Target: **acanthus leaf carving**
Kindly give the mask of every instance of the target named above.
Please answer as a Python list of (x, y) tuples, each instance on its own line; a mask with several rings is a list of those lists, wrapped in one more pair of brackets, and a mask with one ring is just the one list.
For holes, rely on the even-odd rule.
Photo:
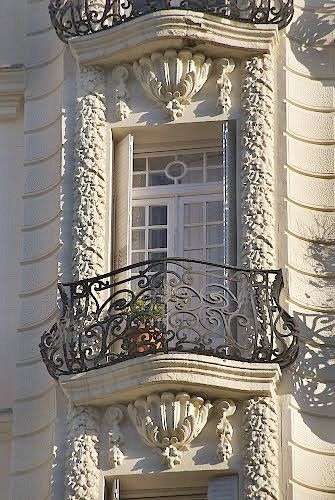
[(242, 241), (242, 260), (244, 265), (257, 269), (266, 268), (274, 268), (276, 264), (275, 240), (274, 179), (274, 83), (272, 55), (260, 55), (244, 61), (242, 75), (242, 98), (241, 102), (242, 114), (242, 150), (241, 173), (241, 219)]
[(149, 395), (147, 398), (140, 398), (128, 405), (128, 414), (142, 439), (150, 447), (160, 450), (163, 464), (170, 469), (181, 463), (182, 451), (188, 450), (188, 446), (200, 433), (207, 422), (209, 411), (212, 407), (211, 403), (198, 396), (192, 396), (186, 393), (182, 393), (174, 394), (169, 392), (165, 392), (160, 395), (156, 394)]
[(216, 65), (218, 77), (216, 81), (216, 86), (218, 94), (217, 105), (219, 112), (223, 114), (227, 114), (230, 110), (232, 104), (230, 96), (232, 88), (232, 84), (228, 75), (233, 72), (235, 68), (235, 64), (233, 59), (222, 58), (216, 61)]
[(277, 403), (275, 399), (271, 397), (256, 397), (248, 399), (244, 404), (244, 418), (243, 422), (244, 436), (244, 498), (250, 500), (262, 498), (277, 500), (279, 499), (279, 485), (278, 478), (279, 474), (278, 455), (278, 424)]
[(69, 500), (98, 500), (99, 496), (99, 488), (100, 474), (98, 466), (98, 456), (100, 417), (98, 410), (92, 407), (78, 407), (70, 406), (67, 419), (67, 450), (65, 466), (65, 498)]
[(233, 428), (229, 420), (229, 418), (235, 413), (236, 409), (235, 403), (231, 400), (220, 400), (215, 403), (215, 408), (217, 413), (220, 417), (219, 421), (216, 428), (216, 431), (219, 442), (217, 448), (217, 455), (221, 462), (226, 463), (231, 456), (233, 452), (232, 443), (233, 432)]
[(120, 424), (123, 419), (123, 412), (121, 406), (110, 406), (106, 411), (104, 417), (108, 429), (109, 451), (109, 462), (111, 467), (115, 468), (122, 464), (124, 459), (123, 453), (120, 447), (124, 443), (124, 438), (123, 434), (120, 429)]
[(171, 120), (175, 120), (183, 115), (185, 106), (190, 103), (192, 98), (203, 86), (207, 80), (212, 63), (211, 59), (200, 53), (193, 54), (190, 50), (179, 50), (170, 49), (163, 52), (155, 52), (148, 56), (143, 57), (133, 63), (133, 69), (136, 76), (146, 94), (153, 100), (164, 105), (167, 112)]

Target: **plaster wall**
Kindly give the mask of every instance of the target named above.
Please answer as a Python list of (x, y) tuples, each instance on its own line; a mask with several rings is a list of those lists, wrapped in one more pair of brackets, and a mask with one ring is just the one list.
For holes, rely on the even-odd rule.
[(295, 5), (295, 15), (286, 32), (286, 164), (282, 169), (281, 176), (287, 180), (286, 204), (287, 208), (287, 229), (286, 233), (287, 255), (286, 263), (289, 288), (288, 302), (301, 333), (300, 355), (291, 370), (291, 383), (286, 391), (292, 395), (282, 399), (288, 407), (284, 414), (284, 442), (288, 441), (290, 459), (286, 464), (286, 498), (320, 500), (335, 498), (335, 412), (334, 408), (335, 374), (334, 364), (335, 304), (335, 146), (335, 96), (334, 92), (335, 74), (335, 30), (334, 25), (335, 7), (334, 2), (325, 0), (296, 0)]

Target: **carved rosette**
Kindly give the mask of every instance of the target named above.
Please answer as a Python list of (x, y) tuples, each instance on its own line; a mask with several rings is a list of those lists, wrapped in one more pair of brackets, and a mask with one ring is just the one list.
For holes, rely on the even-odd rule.
[(154, 101), (163, 104), (171, 120), (175, 120), (183, 115), (184, 111), (185, 105), (189, 104), (192, 98), (203, 86), (207, 80), (212, 63), (212, 60), (200, 53), (193, 54), (190, 50), (183, 50), (177, 51), (173, 49), (169, 49), (164, 52), (155, 52), (149, 56), (143, 57), (133, 63), (133, 69), (136, 76), (146, 94)]
[(171, 469), (176, 465), (180, 464), (182, 452), (188, 449), (188, 445), (200, 434), (207, 422), (209, 411), (212, 406), (211, 403), (198, 396), (191, 396), (186, 393), (181, 393), (175, 394), (168, 392), (160, 394), (153, 394), (145, 398), (141, 398), (128, 405), (128, 413), (140, 436), (147, 445), (160, 451), (164, 465)]
[(69, 407), (67, 423), (67, 450), (65, 468), (65, 494), (64, 498), (68, 500), (98, 500), (99, 496), (99, 484), (100, 476), (98, 467), (99, 421), (99, 414), (96, 409), (89, 407)]
[(241, 188), (242, 194), (241, 207), (242, 261), (246, 266), (254, 268), (273, 268), (276, 262), (275, 241), (274, 192), (274, 99), (273, 91), (274, 85), (272, 57), (269, 55), (254, 57), (244, 62), (242, 70), (242, 147), (241, 170)]
[(98, 275), (104, 273), (105, 221), (106, 186), (105, 173), (107, 140), (107, 131), (105, 113), (105, 78), (103, 69), (91, 66), (89, 67), (79, 66), (77, 82), (76, 125), (75, 136), (75, 158), (73, 220), (73, 257), (72, 262), (74, 279), (78, 280)]
[(216, 61), (216, 65), (218, 77), (216, 83), (217, 90), (218, 94), (217, 105), (219, 113), (226, 114), (230, 111), (231, 105), (231, 100), (230, 96), (232, 88), (232, 84), (228, 75), (234, 70), (235, 64), (233, 59), (222, 58)]
[(277, 500), (279, 499), (278, 464), (278, 424), (277, 405), (275, 399), (268, 397), (256, 397), (248, 400), (244, 403), (244, 419), (243, 423), (244, 435), (244, 499), (249, 500), (263, 498)]
[(117, 406), (111, 406), (105, 411), (104, 419), (108, 427), (109, 449), (109, 462), (111, 467), (114, 468), (122, 464), (124, 456), (120, 448), (124, 441), (124, 436), (120, 429), (120, 424), (123, 419), (123, 412), (121, 408)]
[(236, 406), (234, 402), (230, 400), (221, 400), (216, 402), (215, 407), (216, 411), (220, 418), (216, 428), (217, 437), (218, 437), (217, 455), (221, 462), (227, 463), (228, 459), (232, 456), (233, 450), (232, 446), (233, 428), (228, 418), (233, 415), (236, 410)]

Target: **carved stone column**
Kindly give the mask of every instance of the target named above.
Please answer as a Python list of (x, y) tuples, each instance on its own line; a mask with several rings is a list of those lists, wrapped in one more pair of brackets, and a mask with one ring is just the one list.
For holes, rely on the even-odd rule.
[(98, 453), (99, 417), (98, 411), (94, 408), (88, 407), (70, 407), (68, 412), (67, 431), (67, 449), (65, 469), (65, 500), (98, 500), (99, 496), (99, 484)]
[(244, 404), (244, 420), (243, 424), (244, 436), (244, 499), (249, 500), (270, 499), (277, 500), (280, 498), (279, 491), (279, 480), (278, 442), (279, 436), (278, 425), (277, 404), (275, 399), (271, 397), (257, 397), (248, 399)]
[(248, 267), (259, 268), (272, 268), (276, 266), (274, 196), (274, 76), (272, 56), (267, 55), (251, 57), (242, 64), (242, 119), (241, 178), (241, 221), (242, 253), (241, 257), (242, 263)]
[(75, 142), (75, 157), (73, 219), (73, 256), (72, 260), (73, 276), (75, 280), (91, 277), (104, 272), (106, 201), (106, 167), (107, 145), (107, 129), (105, 113), (105, 79), (104, 70), (98, 67), (91, 66), (87, 67), (79, 65), (77, 77), (77, 96)]

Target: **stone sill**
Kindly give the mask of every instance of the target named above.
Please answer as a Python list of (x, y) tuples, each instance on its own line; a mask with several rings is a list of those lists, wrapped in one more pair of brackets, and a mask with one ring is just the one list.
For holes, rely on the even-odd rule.
[(211, 356), (184, 353), (166, 354), (161, 353), (133, 359), (111, 366), (75, 375), (60, 377), (59, 382), (62, 389), (70, 401), (76, 405), (109, 405), (115, 403), (124, 403), (147, 395), (152, 392), (179, 391), (193, 392), (211, 399), (231, 398), (241, 400), (249, 397), (274, 395), (276, 388), (281, 376), (281, 369), (277, 363), (252, 363), (222, 359)]

